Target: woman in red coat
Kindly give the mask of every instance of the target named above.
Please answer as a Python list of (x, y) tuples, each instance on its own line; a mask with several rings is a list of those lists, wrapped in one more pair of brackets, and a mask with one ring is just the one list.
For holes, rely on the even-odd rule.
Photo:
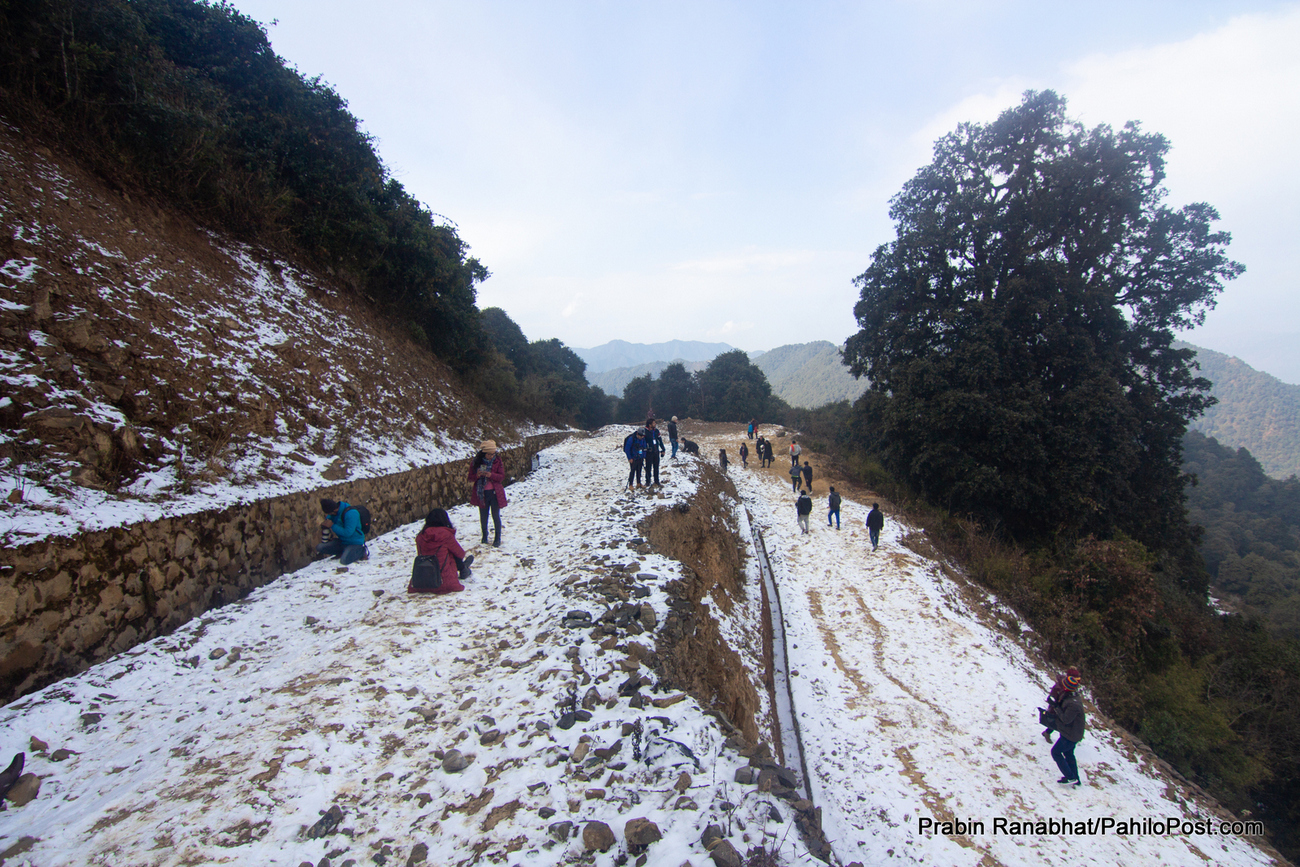
[(505, 470), (503, 461), (497, 453), (497, 444), (491, 440), (485, 440), (471, 463), (468, 474), (468, 480), (471, 484), (470, 503), (479, 508), (483, 544), (488, 543), (488, 517), (490, 511), (494, 524), (493, 547), (500, 547), (502, 525), (499, 510), (507, 505), (504, 487)]
[(418, 557), (432, 557), (441, 577), (440, 587), (433, 587), (417, 579), (420, 567), (418, 562), (407, 592), (448, 593), (464, 590), (462, 580), (470, 577), (470, 567), (474, 559), (472, 555), (468, 556), (457, 541), (455, 531), (445, 510), (438, 508), (431, 511), (427, 516), (425, 526), (417, 536), (416, 541)]

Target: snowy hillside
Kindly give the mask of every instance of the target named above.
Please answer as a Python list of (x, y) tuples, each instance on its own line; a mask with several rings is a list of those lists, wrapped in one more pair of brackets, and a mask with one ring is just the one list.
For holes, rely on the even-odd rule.
[[(763, 847), (787, 863), (814, 863), (796, 826), (799, 791), (735, 781), (764, 761), (693, 700), (659, 681), (667, 628), (681, 604), (672, 583), (689, 570), (648, 547), (640, 529), (652, 513), (719, 510), (748, 543), (748, 513), (764, 537), (782, 597), (790, 681), (805, 754), (811, 792), (838, 864), (1274, 864), (1267, 853), (1233, 834), (1100, 835), (997, 832), (994, 821), (1211, 820), (1214, 809), (1163, 776), (1144, 754), (1094, 715), (1078, 754), (1086, 785), (1062, 789), (1031, 712), (1051, 682), (1003, 625), (1010, 614), (902, 543), (909, 529), (889, 519), (880, 552), (872, 553), (860, 525), (867, 508), (846, 501), (844, 530), (827, 529), (823, 512), (811, 535), (799, 537), (789, 488), (775, 472), (730, 469), (744, 503), (730, 503), (696, 460), (666, 461), (662, 496), (621, 491), (627, 465), (618, 448), (624, 430), (567, 442), (542, 453), (540, 469), (511, 487), (502, 549), (475, 546), (475, 573), (464, 593), (426, 599), (405, 594), (416, 525), (376, 539), (371, 560), (345, 568), (317, 562), (187, 626), (0, 710), (2, 757), (24, 750), (41, 786), (34, 800), (0, 814), (0, 857), (5, 865), (342, 864), (706, 864), (702, 835), (717, 824), (716, 862)], [(757, 558), (747, 558), (740, 594), (703, 600), (751, 682), (763, 671)], [(981, 829), (947, 835), (920, 831), (920, 819), (984, 823)], [(463, 542), (477, 540), (477, 513), (461, 506), (452, 512)], [(722, 440), (686, 431), (712, 455)], [(591, 713), (566, 729), (573, 700)], [(761, 689), (760, 722), (776, 716)], [(567, 615), (577, 609), (595, 616), (595, 628)], [(759, 737), (777, 740), (765, 722)]]

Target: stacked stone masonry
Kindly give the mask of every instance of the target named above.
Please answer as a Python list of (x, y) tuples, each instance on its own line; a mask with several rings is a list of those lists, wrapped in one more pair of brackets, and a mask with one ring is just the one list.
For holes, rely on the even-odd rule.
[[(251, 590), (312, 562), (320, 535), (320, 498), (325, 497), (368, 506), (375, 536), (420, 519), (434, 506), (450, 507), (467, 501), (469, 458), (370, 479), (356, 480), (251, 503), (61, 538), (52, 538), (0, 552), (0, 700), (8, 702), (152, 638), (170, 632), (198, 615), (247, 595)], [(526, 476), (537, 453), (569, 436), (569, 432), (527, 437), (521, 447), (501, 450), (509, 479)]]

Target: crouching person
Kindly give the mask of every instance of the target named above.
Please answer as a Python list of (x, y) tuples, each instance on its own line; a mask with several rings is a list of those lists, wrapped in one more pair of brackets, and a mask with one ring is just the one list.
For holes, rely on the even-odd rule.
[(330, 531), (334, 538), (322, 541), (316, 548), (317, 554), (329, 557), (339, 556), (341, 564), (345, 565), (368, 558), (368, 551), (366, 547), (361, 515), (358, 509), (345, 502), (337, 502), (329, 499), (321, 498), (320, 503), (326, 519), (321, 525), (322, 529)]
[(462, 581), (470, 578), (473, 555), (467, 555), (456, 539), (456, 532), (445, 509), (435, 508), (427, 515), (425, 525), (416, 538), (417, 554), (408, 591), (412, 593), (446, 593), (462, 591), (464, 587)]

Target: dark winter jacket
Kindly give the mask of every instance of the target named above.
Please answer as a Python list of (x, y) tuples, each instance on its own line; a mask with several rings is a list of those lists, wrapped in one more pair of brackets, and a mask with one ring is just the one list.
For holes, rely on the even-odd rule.
[(1064, 694), (1056, 707), (1057, 719), (1056, 729), (1067, 739), (1074, 742), (1080, 741), (1083, 737), (1085, 726), (1085, 713), (1077, 692), (1071, 691)]
[[(504, 488), (505, 469), (500, 454), (495, 454), (491, 461), (489, 471), (483, 479), (482, 492), (495, 491), (498, 506), (503, 508), (508, 504)], [(470, 501), (472, 505), (480, 507), (486, 505), (480, 491), (478, 469), (482, 466), (488, 466), (485, 455), (481, 450), (476, 456), (468, 472), (467, 477), (471, 485)]]
[(883, 527), (883, 515), (878, 508), (873, 508), (869, 513), (866, 520), (866, 525), (868, 529), (873, 529), (880, 531)]
[(841, 503), (841, 498), (839, 492), (831, 492), (828, 497), (828, 509), (831, 511), (836, 511), (840, 509)]
[(801, 471), (806, 484), (810, 489), (812, 485), (812, 470), (811, 466), (807, 464), (803, 466)]
[(638, 431), (625, 440), (624, 447), (625, 454), (629, 460), (645, 459), (648, 448), (646, 437), (638, 435), (644, 432)]
[(670, 441), (676, 441), (678, 438), (678, 429), (676, 423), (670, 421), (667, 425), (667, 430)]
[(436, 590), (420, 590), (408, 586), (408, 592), (448, 593), (464, 590), (459, 578), (459, 571), (457, 567), (457, 559), (464, 560), (465, 552), (456, 539), (454, 527), (426, 527), (416, 536), (417, 553), (421, 556), (434, 556), (440, 567), (442, 578), (441, 586)]
[(365, 538), (361, 526), (360, 513), (356, 508), (345, 502), (340, 502), (338, 509), (333, 515), (328, 516), (332, 521), (332, 531), (344, 545), (365, 545)]
[(656, 452), (661, 455), (666, 452), (660, 432), (655, 428), (646, 428), (646, 451), (647, 455), (652, 455)]
[(739, 453), (742, 459), (743, 460), (748, 458), (749, 452), (746, 444), (742, 443), (739, 449)]
[(810, 514), (813, 507), (813, 503), (810, 497), (805, 493), (800, 495), (796, 502), (796, 508), (797, 514), (801, 516)]

